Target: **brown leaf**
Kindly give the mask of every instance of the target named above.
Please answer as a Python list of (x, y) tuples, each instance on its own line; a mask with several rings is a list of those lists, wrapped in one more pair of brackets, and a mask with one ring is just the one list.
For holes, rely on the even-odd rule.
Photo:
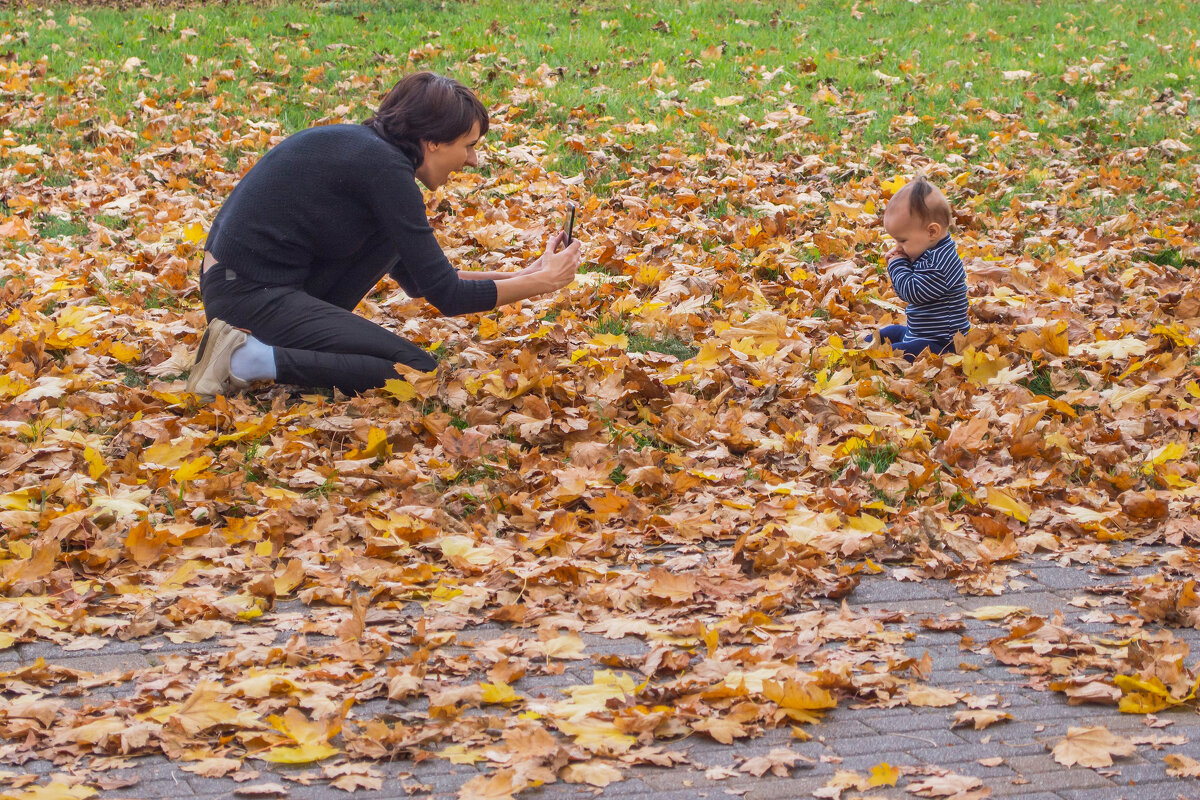
[(1105, 726), (1069, 728), (1067, 736), (1056, 745), (1053, 750), (1054, 759), (1059, 763), (1069, 767), (1077, 764), (1086, 767), (1104, 767), (1113, 765), (1113, 756), (1127, 756), (1133, 754), (1136, 748), (1132, 743), (1111, 733)]

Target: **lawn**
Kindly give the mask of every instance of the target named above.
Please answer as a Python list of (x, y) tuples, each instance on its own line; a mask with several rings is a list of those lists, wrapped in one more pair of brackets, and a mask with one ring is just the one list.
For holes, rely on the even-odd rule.
[[(521, 3), (485, 1), (14, 7), (0, 10), (0, 247), (0, 650), (47, 642), (93, 649), (132, 640), (197, 646), (102, 684), (47, 666), (0, 673), (0, 690), (86, 693), (90, 706), (43, 709), (28, 722), (0, 708), (0, 734), (45, 759), (159, 753), (215, 776), (251, 759), (290, 763), (437, 757), (477, 762), (494, 797), (558, 778), (600, 785), (631, 764), (662, 763), (654, 745), (695, 734), (727, 743), (788, 723), (809, 725), (835, 705), (901, 703), (921, 681), (897, 647), (904, 620), (831, 625), (810, 654), (778, 656), (801, 630), (797, 609), (831, 614), (863, 573), (952, 582), (963, 594), (1000, 595), (1036, 556), (1118, 572), (1121, 542), (1181, 548), (1156, 579), (1113, 596), (1139, 625), (1030, 669), (1035, 681), (1069, 695), (1094, 680), (1125, 710), (1196, 704), (1192, 666), (1167, 677), (1108, 641), (1137, 639), (1140, 653), (1166, 652), (1194, 609), (1200, 431), (1200, 191), (1200, 36), (1190, 2), (745, 1)], [(428, 211), (449, 256), (463, 268), (514, 269), (536, 257), (569, 200), (579, 205), (586, 274), (562, 294), (476, 316), (445, 320), (386, 281), (358, 310), (436, 352), (439, 372), (356, 398), (275, 386), (200, 407), (183, 386), (204, 322), (196, 278), (204, 237), (222, 200), (268, 146), (309, 125), (361, 121), (398, 77), (425, 68), (470, 84), (493, 112), (482, 165), (428, 196)], [(973, 328), (957, 354), (906, 363), (862, 338), (903, 315), (883, 269), (882, 208), (919, 171), (946, 190), (969, 277)], [(591, 660), (613, 669), (551, 701), (527, 695), (521, 681)], [(508, 650), (462, 644), (483, 619), (504, 625)], [(605, 649), (624, 635), (658, 647), (653, 664)], [(532, 757), (511, 734), (572, 745), (566, 767), (554, 747)], [(313, 638), (271, 648), (252, 636), (299, 627)], [(1029, 621), (999, 614), (996, 635), (1027, 636)], [(138, 735), (123, 739), (104, 725), (132, 720)]]

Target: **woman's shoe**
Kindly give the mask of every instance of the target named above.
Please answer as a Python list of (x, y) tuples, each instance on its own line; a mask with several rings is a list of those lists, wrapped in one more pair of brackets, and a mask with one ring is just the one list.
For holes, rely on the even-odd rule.
[(187, 383), (187, 391), (196, 394), (206, 403), (212, 402), (217, 395), (228, 395), (248, 388), (249, 383), (234, 377), (230, 370), (231, 355), (246, 342), (247, 333), (217, 318), (209, 324), (201, 340)]

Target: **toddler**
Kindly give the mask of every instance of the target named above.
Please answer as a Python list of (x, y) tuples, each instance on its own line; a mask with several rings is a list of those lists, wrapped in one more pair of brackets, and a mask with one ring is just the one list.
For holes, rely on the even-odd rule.
[(954, 333), (968, 331), (966, 274), (954, 242), (948, 232), (952, 217), (950, 205), (943, 193), (921, 176), (898, 191), (887, 205), (883, 220), (885, 230), (897, 243), (886, 255), (888, 274), (897, 296), (907, 303), (906, 325), (889, 325), (879, 331), (880, 341), (889, 343), (910, 361), (926, 349), (939, 354), (952, 349)]

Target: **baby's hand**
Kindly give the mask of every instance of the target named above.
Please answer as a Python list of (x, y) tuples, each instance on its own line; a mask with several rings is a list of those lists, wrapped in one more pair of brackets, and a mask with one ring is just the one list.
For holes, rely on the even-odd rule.
[(885, 262), (889, 263), (894, 259), (907, 257), (902, 248), (898, 244), (885, 254)]

